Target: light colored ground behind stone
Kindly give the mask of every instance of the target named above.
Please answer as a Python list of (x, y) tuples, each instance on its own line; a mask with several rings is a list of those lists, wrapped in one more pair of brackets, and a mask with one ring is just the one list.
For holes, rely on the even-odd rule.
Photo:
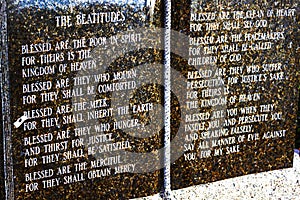
[[(224, 180), (212, 183), (189, 187), (184, 189), (173, 191), (174, 199), (179, 200), (242, 200), (252, 199), (259, 200), (300, 200), (300, 159), (299, 155), (295, 153), (294, 158), (293, 168), (272, 171), (255, 174), (248, 175)], [(137, 200), (156, 200), (161, 199), (158, 194), (154, 196), (136, 199)]]

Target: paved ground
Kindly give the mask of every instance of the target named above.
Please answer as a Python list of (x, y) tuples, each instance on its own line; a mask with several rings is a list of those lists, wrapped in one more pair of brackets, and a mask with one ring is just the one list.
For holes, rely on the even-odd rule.
[[(248, 175), (216, 182), (208, 184), (195, 186), (179, 190), (173, 192), (174, 199), (179, 200), (183, 200), (187, 199), (192, 200), (245, 200), (249, 199), (262, 200), (289, 200), (287, 199), (296, 200), (300, 200), (300, 159), (299, 154), (294, 153), (294, 161), (293, 168), (278, 170), (271, 171), (257, 174)], [(155, 200), (160, 199), (157, 194), (156, 196), (144, 198), (140, 198), (140, 200)]]

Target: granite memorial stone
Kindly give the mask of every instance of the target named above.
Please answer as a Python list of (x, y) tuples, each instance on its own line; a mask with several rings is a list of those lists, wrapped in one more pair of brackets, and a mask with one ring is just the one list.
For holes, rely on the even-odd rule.
[(299, 62), (297, 58), (299, 19), (299, 1), (219, 1), (191, 0), (189, 1), (172, 1), (172, 29), (187, 35), (186, 40), (174, 40), (171, 49), (185, 49), (186, 55), (173, 54), (171, 59), (172, 75), (172, 91), (177, 90), (177, 97), (173, 99), (172, 118), (177, 126), (172, 127), (173, 138), (179, 135), (184, 139), (174, 141), (173, 155), (177, 155), (178, 150), (185, 153), (172, 164), (171, 173), (172, 189), (178, 189), (190, 186), (234, 177), (249, 174), (284, 168), (292, 167), (293, 152), (295, 141), (299, 77)]
[(108, 1), (96, 0), (79, 0), (75, 1), (61, 0), (2, 0), (0, 4), (1, 32), (0, 76), (1, 80), (1, 144), (0, 157), (4, 164), (0, 167), (1, 179), (1, 199), (129, 199), (162, 193), (167, 197), (170, 191), (186, 187), (249, 174), (291, 167), (295, 141), (299, 79), (299, 2), (294, 0), (280, 1), (261, 1), (251, 0), (233, 1), (201, 0), (171, 1), (171, 11), (169, 1), (151, 0)]
[[(162, 66), (146, 68), (145, 64), (154, 63), (162, 63), (162, 52), (154, 49), (135, 49), (131, 51), (129, 47), (139, 45), (145, 36), (133, 30), (161, 26), (162, 20), (162, 13), (157, 12), (162, 4), (158, 1), (86, 1), (49, 0), (35, 1), (1, 1), (1, 88), (3, 124), (4, 153), (4, 178), (1, 186), (5, 187), (0, 199), (126, 199), (152, 195), (160, 192), (162, 175), (159, 169), (139, 174), (139, 168), (146, 168), (154, 163), (140, 163), (132, 158), (132, 154), (142, 155), (151, 152), (162, 145), (163, 126), (157, 126), (155, 130), (146, 127), (156, 115), (161, 115), (163, 102), (160, 84), (163, 79)], [(152, 137), (134, 137), (139, 131), (143, 131)], [(150, 77), (151, 73), (156, 73), (156, 78)]]

